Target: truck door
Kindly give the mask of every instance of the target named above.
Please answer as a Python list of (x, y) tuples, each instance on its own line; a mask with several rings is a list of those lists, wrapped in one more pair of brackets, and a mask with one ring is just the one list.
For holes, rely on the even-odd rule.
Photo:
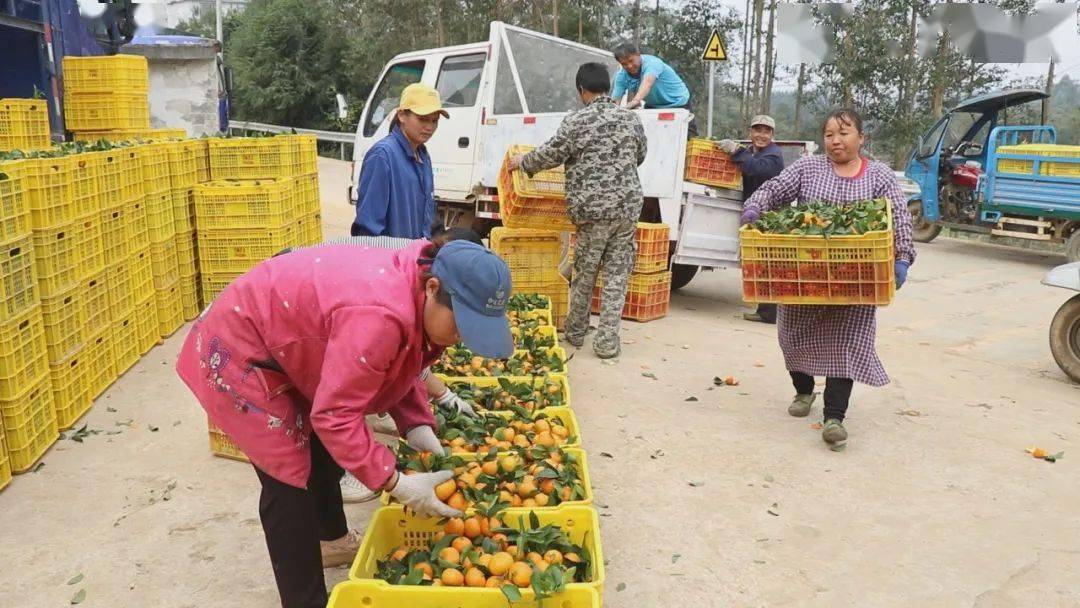
[(938, 195), (938, 185), (940, 154), (940, 143), (949, 119), (949, 115), (945, 115), (924, 135), (919, 138), (918, 144), (913, 152), (905, 171), (907, 177), (918, 184), (921, 192), (922, 210), (922, 219), (932, 222), (940, 218)]
[(432, 159), (437, 196), (455, 200), (462, 200), (471, 192), (480, 121), (480, 105), (478, 100), (487, 57), (487, 52), (443, 56), (436, 80), (436, 86), (449, 117), (440, 121), (439, 128), (428, 144), (428, 149)]

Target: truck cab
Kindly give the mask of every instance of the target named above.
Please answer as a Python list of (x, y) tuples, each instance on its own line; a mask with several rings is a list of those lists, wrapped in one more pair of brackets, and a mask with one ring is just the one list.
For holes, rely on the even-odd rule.
[[(1052, 126), (1032, 125), (1009, 126), (1009, 108), (1045, 99), (1050, 95), (1036, 89), (1011, 89), (981, 95), (965, 101), (950, 110), (919, 137), (904, 174), (919, 185), (919, 192), (909, 199), (909, 209), (913, 218), (915, 240), (930, 243), (945, 226), (954, 230), (985, 233), (995, 237), (1064, 243), (1069, 250), (1076, 248), (1070, 239), (1077, 231), (1075, 193), (1080, 184), (1077, 179), (1045, 177), (1038, 170), (1038, 159), (998, 153), (998, 147), (1020, 144), (1057, 144), (1056, 130)], [(1030, 159), (1036, 168), (1032, 174), (1020, 175), (999, 171), (999, 160)]]

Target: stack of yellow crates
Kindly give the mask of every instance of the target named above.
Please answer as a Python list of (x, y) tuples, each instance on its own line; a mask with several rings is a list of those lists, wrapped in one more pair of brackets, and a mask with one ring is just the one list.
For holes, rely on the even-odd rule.
[(80, 131), (74, 133), (74, 141), (87, 142), (105, 141), (110, 143), (133, 142), (147, 142), (163, 140), (186, 139), (188, 134), (184, 128), (148, 128), (146, 129), (117, 129), (101, 131)]
[[(173, 145), (170, 151), (171, 179), (173, 207), (174, 237), (178, 267), (178, 288), (182, 319), (189, 320), (198, 315), (200, 309), (195, 214), (195, 189), (198, 184), (209, 181), (209, 155), (207, 139), (184, 140)], [(172, 321), (162, 318), (163, 329), (171, 327)], [(160, 311), (166, 317), (170, 311), (163, 307)]]
[(78, 132), (95, 132), (132, 129), (150, 129), (148, 93), (149, 88), (148, 65), (145, 57), (129, 55), (83, 57), (67, 56), (63, 58), (64, 105), (67, 130)]
[(289, 136), (292, 141), (298, 161), (297, 194), (297, 213), (300, 215), (297, 238), (300, 245), (316, 244), (322, 241), (321, 201), (318, 182), (317, 143), (315, 136), (309, 135)]
[(515, 293), (536, 293), (548, 296), (551, 302), (553, 321), (556, 327), (561, 327), (569, 308), (569, 285), (558, 270), (562, 254), (562, 237), (560, 232), (538, 229), (497, 227), (492, 230), (489, 238), (491, 250), (501, 257), (509, 267)]
[(28, 151), (47, 149), (51, 146), (49, 120), (45, 100), (13, 98), (0, 99), (0, 151), (9, 151), (13, 150)]
[[(33, 229), (30, 195), (40, 197), (46, 188), (35, 164), (27, 161), (0, 162), (0, 208), (3, 218), (0, 222), (0, 348), (0, 417), (5, 450), (0, 456), (0, 488), (9, 483), (11, 473), (27, 471), (58, 437), (57, 413), (54, 409), (45, 320), (42, 313), (40, 285), (37, 280), (37, 258), (34, 251), (36, 233)], [(51, 180), (66, 192), (67, 174)], [(35, 183), (33, 191), (28, 186)]]

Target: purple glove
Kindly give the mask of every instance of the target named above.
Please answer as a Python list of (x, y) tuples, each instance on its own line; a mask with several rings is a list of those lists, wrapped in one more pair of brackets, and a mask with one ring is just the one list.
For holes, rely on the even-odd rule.
[(910, 265), (907, 261), (897, 260), (894, 265), (896, 289), (900, 289), (906, 281), (908, 270)]
[(751, 208), (752, 209), (745, 209), (741, 216), (741, 225), (747, 225), (752, 224), (760, 219), (760, 212), (756, 210)]

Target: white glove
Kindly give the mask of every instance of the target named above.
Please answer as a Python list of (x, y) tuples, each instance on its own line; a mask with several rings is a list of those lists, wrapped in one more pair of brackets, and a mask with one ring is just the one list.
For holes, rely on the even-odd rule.
[(421, 452), (430, 452), (440, 455), (445, 455), (446, 453), (444, 448), (430, 426), (426, 425), (420, 425), (409, 430), (406, 434), (406, 443), (412, 448)]
[(721, 149), (729, 155), (735, 153), (739, 146), (733, 140), (729, 139), (722, 139), (718, 144)]
[(433, 473), (418, 473), (410, 475), (398, 474), (396, 483), (393, 489), (389, 490), (390, 495), (399, 502), (422, 516), (429, 517), (435, 516), (444, 517), (462, 517), (463, 513), (446, 505), (437, 498), (434, 491), (435, 487), (453, 478), (453, 471), (440, 471)]
[(444, 394), (436, 399), (436, 403), (441, 406), (454, 409), (459, 413), (472, 417), (477, 415), (470, 404), (448, 388)]

